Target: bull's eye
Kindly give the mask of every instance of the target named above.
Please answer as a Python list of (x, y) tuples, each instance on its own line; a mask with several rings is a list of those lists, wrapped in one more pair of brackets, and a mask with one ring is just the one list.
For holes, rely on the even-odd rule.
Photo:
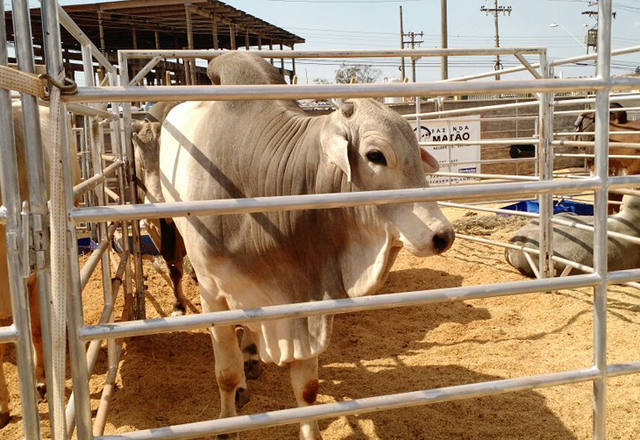
[(379, 165), (386, 166), (387, 164), (386, 158), (382, 152), (378, 150), (372, 150), (366, 153), (366, 158), (371, 162)]

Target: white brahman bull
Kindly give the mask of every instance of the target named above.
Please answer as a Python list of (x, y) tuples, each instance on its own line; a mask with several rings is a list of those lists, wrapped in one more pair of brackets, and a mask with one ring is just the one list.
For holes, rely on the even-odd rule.
[[(162, 126), (160, 161), (162, 191), (167, 202), (427, 187), (425, 173), (437, 170), (437, 161), (420, 148), (409, 124), (398, 114), (371, 98), (344, 101), (339, 110), (329, 115), (312, 117), (304, 113), (294, 101), (189, 102), (178, 105), (168, 115)], [(347, 208), (174, 218), (199, 282), (203, 312), (208, 312), (374, 294), (383, 284), (398, 252), (404, 245), (412, 254), (425, 257), (447, 251), (454, 239), (453, 229), (434, 202)], [(332, 328), (332, 316), (317, 316), (247, 324), (261, 361), (289, 365), (294, 393), (299, 406), (314, 404), (318, 389), (317, 356), (327, 348)], [(221, 399), (220, 418), (236, 415), (235, 397), (246, 390), (243, 360), (233, 326), (212, 327), (215, 368)], [(284, 84), (281, 75), (267, 62), (254, 54), (237, 52), (218, 57), (210, 63), (209, 76), (215, 84)], [(302, 439), (317, 439), (321, 437), (316, 422), (303, 422), (300, 433)]]

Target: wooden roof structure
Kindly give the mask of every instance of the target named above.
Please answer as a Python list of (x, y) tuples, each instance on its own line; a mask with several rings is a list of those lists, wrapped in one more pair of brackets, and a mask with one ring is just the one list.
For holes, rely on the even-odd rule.
[[(66, 12), (112, 63), (117, 63), (117, 51), (121, 49), (211, 49), (264, 48), (289, 47), (306, 42), (303, 38), (254, 16), (217, 0), (126, 0), (64, 6)], [(67, 70), (82, 70), (80, 52), (81, 46), (66, 30), (61, 29), (62, 44)], [(42, 62), (42, 31), (40, 9), (35, 7), (31, 12), (31, 18), (36, 62)], [(8, 39), (13, 40), (11, 12), (7, 11), (6, 16)], [(189, 38), (190, 30), (192, 34), (191, 42)]]

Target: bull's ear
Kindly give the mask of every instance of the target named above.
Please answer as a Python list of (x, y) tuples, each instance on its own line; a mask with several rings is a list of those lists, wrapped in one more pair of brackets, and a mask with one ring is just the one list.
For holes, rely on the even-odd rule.
[(337, 133), (324, 133), (321, 137), (321, 144), (323, 151), (328, 157), (330, 162), (331, 162), (343, 171), (347, 177), (347, 181), (351, 183), (351, 169), (348, 156), (348, 149), (349, 141), (345, 136)]
[(625, 124), (628, 122), (627, 113), (626, 111), (617, 111), (613, 112), (610, 112), (610, 119), (611, 121), (615, 121), (620, 124)]
[(439, 165), (437, 160), (429, 153), (423, 148), (420, 148), (420, 152), (423, 169), (425, 173), (436, 173), (439, 169)]

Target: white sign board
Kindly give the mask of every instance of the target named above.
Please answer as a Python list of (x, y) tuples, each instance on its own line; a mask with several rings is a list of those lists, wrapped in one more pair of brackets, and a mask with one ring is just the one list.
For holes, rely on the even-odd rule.
[[(479, 141), (481, 137), (480, 115), (461, 117), (453, 119), (432, 119), (420, 121), (420, 142), (436, 142)], [(440, 171), (456, 173), (481, 173), (480, 167), (481, 149), (480, 145), (446, 145), (442, 146), (427, 146), (423, 147), (439, 161)], [(463, 177), (431, 176), (428, 182), (433, 185), (453, 183), (472, 179)], [(411, 121), (415, 132), (417, 126), (416, 121)]]

